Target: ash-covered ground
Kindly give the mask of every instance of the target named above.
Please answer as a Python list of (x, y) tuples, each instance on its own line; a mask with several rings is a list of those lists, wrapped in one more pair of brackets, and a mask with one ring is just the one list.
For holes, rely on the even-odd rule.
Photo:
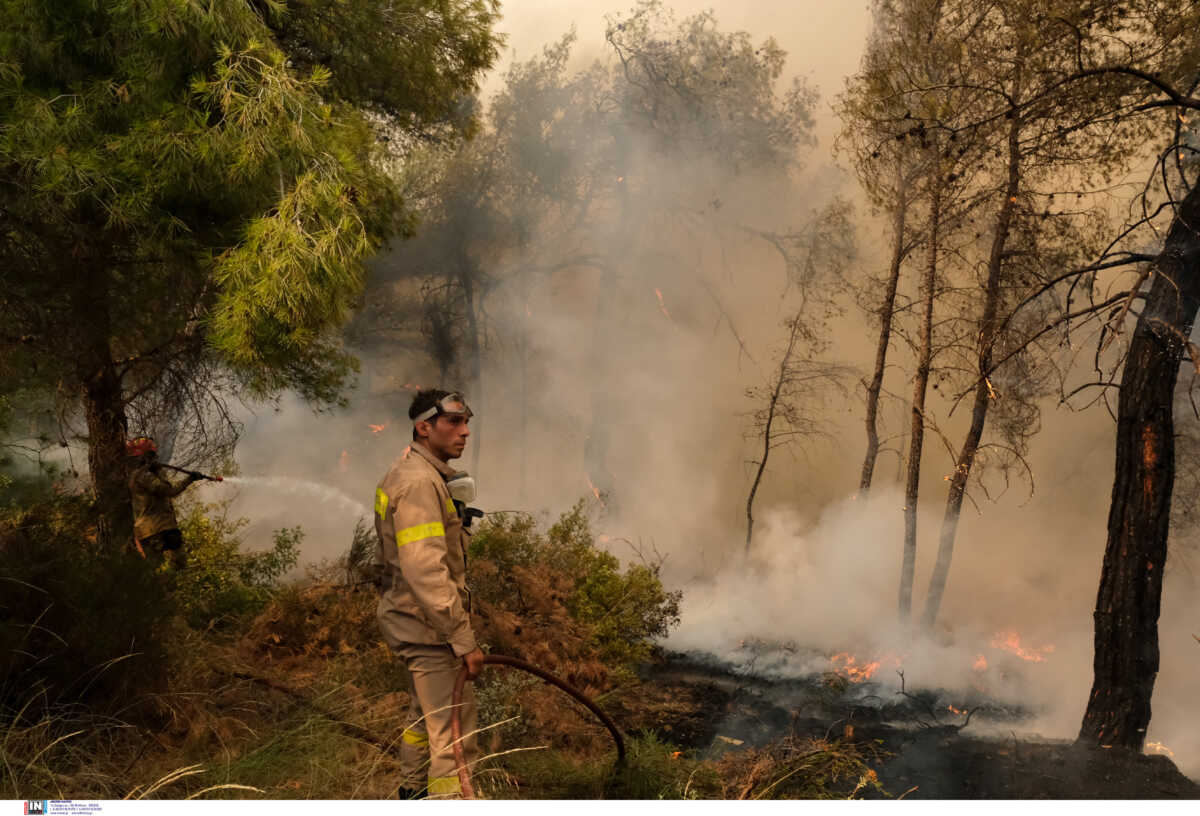
[[(1040, 712), (1018, 700), (993, 695), (983, 681), (965, 688), (937, 688), (901, 676), (904, 667), (842, 654), (830, 655), (794, 645), (747, 641), (733, 654), (720, 657), (699, 651), (666, 652), (644, 675), (668, 701), (653, 728), (697, 757), (716, 758), (730, 751), (760, 748), (787, 736), (842, 741), (861, 746), (872, 761), (884, 789), (893, 797), (932, 799), (1200, 799), (1200, 785), (1184, 776), (1167, 756), (1078, 748), (1069, 740), (1049, 739), (1030, 729)], [(993, 661), (990, 672), (1019, 672), (1020, 666), (997, 667)]]

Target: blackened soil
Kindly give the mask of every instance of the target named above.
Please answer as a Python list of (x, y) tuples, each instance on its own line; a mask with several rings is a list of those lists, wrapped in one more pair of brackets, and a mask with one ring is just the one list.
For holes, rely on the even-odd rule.
[(952, 727), (924, 729), (884, 739), (883, 748), (894, 754), (876, 769), (884, 789), (894, 796), (928, 799), (1200, 799), (1200, 785), (1185, 777), (1168, 757), (1137, 754), (1118, 750), (1085, 748), (1068, 742), (1035, 742), (1010, 739), (1002, 741), (971, 737)]
[[(762, 745), (788, 735), (841, 741), (862, 746), (864, 756), (879, 757), (871, 762), (888, 796), (916, 799), (1200, 799), (1200, 785), (1184, 776), (1168, 757), (1135, 754), (1115, 749), (1091, 749), (1060, 741), (984, 737), (971, 733), (981, 720), (936, 713), (937, 692), (916, 691), (908, 698), (873, 700), (826, 677), (773, 680), (745, 676), (679, 655), (669, 655), (646, 670), (643, 683), (612, 712), (628, 731), (652, 731), (665, 740), (699, 756), (714, 757), (729, 750)], [(1014, 733), (1026, 712), (992, 710), (991, 721), (1011, 721)]]

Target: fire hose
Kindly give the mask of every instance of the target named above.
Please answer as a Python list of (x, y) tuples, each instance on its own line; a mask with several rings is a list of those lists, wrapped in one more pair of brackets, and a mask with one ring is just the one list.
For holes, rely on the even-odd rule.
[[(618, 753), (617, 766), (625, 762), (625, 747), (622, 735), (612, 719), (591, 699), (556, 676), (525, 661), (509, 656), (493, 654), (484, 656), (483, 665), (503, 665), (529, 673), (564, 691), (596, 715), (613, 737)], [(476, 798), (462, 747), (462, 732), (460, 714), (463, 693), (468, 674), (465, 664), (457, 676), (453, 693), (451, 723), (454, 754), (463, 797), (467, 799)]]
[(180, 467), (164, 463), (158, 463), (158, 466), (166, 468), (193, 476), (199, 479), (204, 479), (219, 482), (223, 481), (223, 477), (204, 474), (197, 471), (190, 470)]

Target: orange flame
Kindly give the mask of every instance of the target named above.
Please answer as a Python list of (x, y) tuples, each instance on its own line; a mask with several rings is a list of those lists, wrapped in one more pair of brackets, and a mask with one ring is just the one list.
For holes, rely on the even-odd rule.
[(1024, 660), (1037, 663), (1045, 662), (1047, 654), (1054, 652), (1055, 648), (1053, 644), (1049, 644), (1039, 647), (1029, 647), (1022, 645), (1019, 634), (1014, 631), (1003, 631), (995, 634), (991, 641), (991, 647), (1011, 653)]
[(1174, 757), (1174, 753), (1161, 742), (1149, 742), (1145, 744), (1146, 752), (1161, 754), (1170, 757)]
[(954, 714), (964, 716), (967, 714), (967, 710), (957, 708), (951, 704), (947, 706), (947, 709)]
[(594, 484), (588, 476), (585, 477), (592, 492), (602, 507), (606, 507), (606, 504), (602, 496), (601, 492)]
[(339, 459), (339, 464), (338, 466), (339, 472), (344, 473), (348, 471), (348, 464), (349, 458), (348, 451), (344, 449), (341, 453)]
[(669, 320), (671, 319), (670, 315), (665, 305), (663, 295), (661, 290), (656, 288), (655, 291), (658, 301), (660, 310), (665, 317)]
[(381, 424), (367, 424), (373, 434), (378, 434), (387, 427), (388, 423)]
[(404, 383), (401, 387), (408, 390), (418, 391), (422, 390), (422, 387), (418, 385), (409, 383)]
[(977, 672), (982, 672), (987, 670), (988, 666), (987, 660), (983, 654), (977, 655), (973, 664), (973, 670)]
[(891, 661), (898, 664), (894, 657), (889, 656), (876, 660), (860, 664), (855, 656), (847, 652), (834, 654), (830, 659), (836, 674), (857, 684), (871, 678), (885, 661)]

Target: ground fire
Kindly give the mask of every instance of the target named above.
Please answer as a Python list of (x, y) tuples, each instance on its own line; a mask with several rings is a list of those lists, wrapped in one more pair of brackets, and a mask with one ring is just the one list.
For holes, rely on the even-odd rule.
[(871, 660), (860, 663), (856, 656), (848, 652), (841, 652), (829, 657), (834, 673), (854, 683), (860, 683), (872, 678), (882, 666), (900, 666), (900, 659), (894, 655), (889, 654), (875, 660)]
[(1002, 631), (996, 633), (993, 637), (990, 645), (994, 648), (1014, 655), (1028, 662), (1040, 663), (1046, 661), (1046, 655), (1054, 652), (1055, 648), (1053, 644), (1048, 644), (1038, 647), (1030, 647), (1022, 644), (1020, 635), (1014, 631)]

